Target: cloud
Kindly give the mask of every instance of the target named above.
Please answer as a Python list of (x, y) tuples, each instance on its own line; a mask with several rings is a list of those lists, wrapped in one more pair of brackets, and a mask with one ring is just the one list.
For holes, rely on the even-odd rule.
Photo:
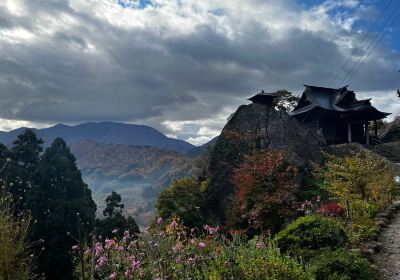
[[(260, 0), (238, 1), (209, 0), (199, 1), (156, 0), (150, 1), (122, 0), (52, 0), (7, 0), (0, 3), (0, 121), (0, 128), (20, 126), (15, 120), (40, 125), (59, 122), (74, 123), (105, 120), (149, 124), (172, 136), (199, 144), (213, 137), (225, 123), (227, 118), (245, 99), (261, 89), (269, 91), (285, 88), (300, 95), (303, 84), (328, 85), (336, 71), (354, 50), (360, 37), (365, 33), (365, 28), (356, 24), (373, 10), (355, 0), (325, 1), (318, 5), (309, 5), (291, 0)], [(397, 88), (399, 54), (384, 43), (377, 49), (351, 83), (351, 87), (366, 96), (376, 97), (380, 108), (387, 112), (386, 95)], [(389, 109), (395, 111), (400, 109), (397, 104)]]

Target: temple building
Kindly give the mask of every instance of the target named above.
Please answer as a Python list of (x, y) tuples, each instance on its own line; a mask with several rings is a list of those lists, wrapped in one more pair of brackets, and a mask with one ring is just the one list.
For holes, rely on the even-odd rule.
[[(357, 100), (354, 91), (347, 90), (347, 86), (342, 88), (336, 89), (305, 85), (305, 89), (298, 104), (290, 114), (305, 125), (309, 127), (314, 127), (321, 132), (329, 144), (335, 144), (357, 142), (363, 144), (369, 144), (369, 123), (374, 120), (376, 128), (376, 121), (384, 118), (390, 114), (382, 112), (371, 105), (370, 99), (362, 100)], [(375, 129), (375, 137), (377, 132)]]
[(274, 99), (278, 97), (278, 92), (272, 93), (265, 93), (263, 89), (261, 92), (248, 99), (254, 103), (257, 103), (266, 105), (270, 105), (273, 103)]

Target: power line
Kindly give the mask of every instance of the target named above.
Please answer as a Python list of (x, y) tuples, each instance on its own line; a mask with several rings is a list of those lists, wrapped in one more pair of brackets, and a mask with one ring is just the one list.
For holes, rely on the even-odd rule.
[[(361, 67), (366, 61), (374, 51), (376, 48), (387, 34), (389, 32), (399, 19), (399, 17), (395, 18), (390, 26), (382, 35), (376, 43), (373, 48), (367, 55), (363, 60), (358, 66), (355, 71), (354, 71), (346, 82), (347, 83), (349, 83), (351, 80), (356, 74)], [(399, 6), (400, 8), (400, 5)]]
[[(385, 23), (381, 30), (370, 43), (366, 50), (366, 55), (360, 57), (352, 69), (348, 72), (348, 76), (347, 80), (346, 77), (342, 80), (342, 84), (346, 84), (351, 80), (361, 67), (374, 51), (386, 35), (391, 29), (395, 24), (399, 18), (398, 17), (396, 18), (391, 22), (391, 21), (394, 15), (395, 16), (397, 11), (400, 7), (400, 2), (393, 11), (389, 18), (388, 19)], [(390, 22), (391, 23), (389, 27), (385, 30), (385, 29)], [(372, 46), (372, 48), (368, 53), (368, 51)]]
[(346, 61), (339, 69), (336, 73), (334, 77), (331, 81), (329, 85), (330, 86), (332, 86), (341, 73), (349, 63), (351, 60), (351, 59), (355, 54), (359, 48), (363, 45), (365, 41), (371, 33), (377, 24), (381, 19), (393, 1), (394, 0), (389, 0), (383, 10), (372, 25), (371, 26), (368, 31), (364, 36), (359, 42), (356, 47), (355, 52), (352, 53)]

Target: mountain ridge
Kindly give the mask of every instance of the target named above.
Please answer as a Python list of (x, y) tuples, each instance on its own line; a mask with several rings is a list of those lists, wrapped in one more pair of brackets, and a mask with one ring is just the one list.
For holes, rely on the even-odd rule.
[[(55, 138), (60, 137), (64, 139), (70, 146), (84, 140), (92, 140), (101, 144), (123, 144), (137, 146), (150, 146), (171, 151), (176, 151), (182, 153), (186, 153), (190, 150), (197, 147), (183, 140), (170, 138), (159, 131), (149, 126), (143, 125), (131, 124), (112, 122), (88, 122), (76, 125), (66, 125), (61, 123), (51, 127), (39, 129), (35, 128), (30, 128), (41, 138), (45, 141), (44, 146), (47, 147)], [(6, 132), (0, 130), (0, 143), (10, 146), (16, 138), (27, 127), (22, 127)]]

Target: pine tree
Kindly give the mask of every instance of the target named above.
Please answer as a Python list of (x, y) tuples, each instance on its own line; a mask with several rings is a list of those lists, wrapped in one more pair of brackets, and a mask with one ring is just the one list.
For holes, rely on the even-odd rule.
[(117, 193), (115, 191), (111, 191), (113, 192), (108, 196), (107, 197), (105, 201), (106, 203), (106, 207), (103, 211), (103, 215), (107, 217), (112, 217), (120, 215), (122, 215), (122, 209), (124, 208), (124, 204), (121, 204), (121, 196)]
[(32, 184), (32, 175), (38, 166), (40, 153), (44, 150), (42, 149), (43, 140), (38, 138), (33, 130), (26, 129), (22, 134), (18, 135), (16, 140), (13, 142), (13, 146), (9, 152), (5, 147), (0, 147), (0, 155), (3, 155), (9, 161), (0, 175), (6, 187), (13, 197), (15, 210), (16, 214), (22, 211), (25, 207), (26, 193), (30, 188)]
[(77, 244), (73, 238), (77, 238), (84, 233), (89, 233), (92, 229), (95, 216), (96, 206), (91, 196), (91, 192), (86, 184), (82, 180), (81, 174), (76, 165), (76, 159), (70, 151), (65, 142), (61, 138), (57, 138), (43, 154), (37, 169), (34, 174), (34, 185), (27, 195), (27, 206), (31, 211), (32, 215), (36, 222), (32, 229), (31, 240), (34, 241), (40, 239), (44, 240), (44, 249), (39, 259), (39, 270), (45, 273), (48, 279), (72, 279), (73, 267), (69, 253), (72, 245)]
[[(105, 199), (106, 205), (106, 209), (102, 212), (105, 218), (101, 220), (96, 218), (96, 224), (97, 232), (103, 239), (108, 238), (115, 236), (122, 237), (124, 231), (128, 230), (131, 234), (135, 234), (139, 233), (139, 228), (136, 223), (133, 217), (129, 216), (126, 218), (122, 213), (122, 209), (124, 208), (124, 204), (121, 203), (121, 196), (114, 191)], [(117, 231), (115, 232), (115, 228)]]

